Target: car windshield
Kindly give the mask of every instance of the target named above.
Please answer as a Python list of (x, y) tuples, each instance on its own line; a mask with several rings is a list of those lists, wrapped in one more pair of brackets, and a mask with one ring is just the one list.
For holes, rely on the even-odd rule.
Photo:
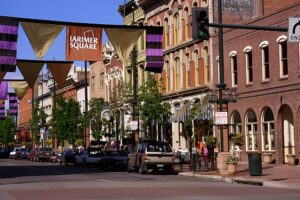
[(169, 144), (167, 143), (148, 143), (147, 147), (147, 151), (150, 152), (172, 152), (172, 150)]

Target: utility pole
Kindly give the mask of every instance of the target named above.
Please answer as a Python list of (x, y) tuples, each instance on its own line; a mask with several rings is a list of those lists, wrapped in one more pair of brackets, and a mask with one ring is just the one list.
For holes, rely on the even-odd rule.
[(88, 85), (87, 78), (87, 61), (85, 61), (85, 104), (84, 119), (85, 123), (84, 121), (84, 136), (83, 138), (84, 148), (86, 148), (86, 144), (87, 144), (86, 140), (87, 130), (87, 124), (90, 124), (88, 123), (87, 122), (88, 103), (88, 98), (87, 83)]

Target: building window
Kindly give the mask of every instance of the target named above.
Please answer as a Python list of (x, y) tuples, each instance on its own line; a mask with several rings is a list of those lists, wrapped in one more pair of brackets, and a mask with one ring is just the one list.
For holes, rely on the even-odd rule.
[(180, 89), (181, 73), (181, 67), (179, 58), (176, 58), (175, 61), (176, 70), (175, 79), (175, 90), (179, 90)]
[(252, 47), (246, 47), (244, 50), (246, 62), (246, 83), (249, 84), (253, 82), (253, 71), (252, 54)]
[(231, 66), (232, 76), (232, 87), (236, 87), (238, 83), (238, 74), (237, 59), (237, 53), (236, 51), (232, 51), (232, 53), (231, 51), (229, 55), (230, 57)]
[(204, 76), (205, 84), (209, 83), (210, 81), (210, 76), (209, 63), (209, 59), (208, 48), (207, 46), (203, 48), (203, 52), (204, 64)]
[(257, 119), (255, 114), (254, 111), (250, 110), (252, 111), (248, 111), (246, 117), (246, 137), (246, 150), (249, 151), (253, 151), (257, 150), (258, 146), (257, 145)]
[(261, 48), (262, 58), (262, 80), (264, 81), (268, 81), (270, 77), (269, 66), (269, 45), (268, 47), (269, 43), (266, 41), (262, 42), (259, 46)]
[(191, 79), (190, 65), (189, 54), (186, 54), (185, 58), (186, 68), (187, 73), (186, 74), (186, 83), (188, 89), (190, 86), (190, 77)]
[(179, 15), (178, 12), (175, 16), (174, 14), (174, 45), (176, 45), (179, 41)]
[[(242, 125), (240, 115), (237, 111), (234, 111), (232, 114), (231, 119), (230, 139), (231, 138), (235, 136), (236, 134), (241, 133), (242, 133)], [(238, 149), (237, 148), (232, 141), (231, 139), (231, 146), (232, 150)]]
[(185, 14), (185, 40), (188, 40), (189, 38), (189, 17), (188, 8), (186, 8), (184, 12)]
[(263, 151), (268, 151), (275, 150), (275, 133), (274, 118), (272, 110), (270, 108), (266, 108), (262, 114), (262, 147)]
[(169, 47), (169, 30), (168, 19), (165, 19), (164, 22), (164, 46), (165, 48)]
[(166, 61), (166, 71), (167, 75), (166, 73), (167, 80), (166, 87), (166, 92), (169, 92), (171, 88), (171, 84), (170, 86), (171, 82), (171, 71), (170, 66), (168, 61)]
[(279, 51), (280, 73), (280, 78), (289, 76), (288, 75), (288, 68), (287, 51), (287, 38), (284, 34), (277, 39), (277, 41), (279, 44)]
[(92, 76), (91, 79), (91, 91), (95, 91), (95, 76)]
[(199, 85), (199, 58), (198, 51), (194, 51), (194, 59), (195, 73), (195, 85)]
[(100, 89), (104, 88), (104, 73), (101, 73), (100, 76)]

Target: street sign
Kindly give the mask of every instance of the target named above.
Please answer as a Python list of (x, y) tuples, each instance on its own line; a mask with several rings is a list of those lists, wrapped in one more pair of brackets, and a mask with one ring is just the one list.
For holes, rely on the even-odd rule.
[(45, 128), (40, 128), (40, 138), (43, 139), (44, 138)]
[(215, 124), (218, 125), (227, 125), (228, 123), (227, 116), (227, 112), (215, 112)]
[(291, 42), (295, 42), (299, 43), (300, 41), (300, 18), (291, 17), (289, 18), (288, 35), (288, 41)]

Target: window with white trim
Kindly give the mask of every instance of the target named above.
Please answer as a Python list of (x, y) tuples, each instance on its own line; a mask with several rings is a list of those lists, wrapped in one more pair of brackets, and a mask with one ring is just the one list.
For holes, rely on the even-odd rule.
[(255, 114), (253, 110), (251, 110), (247, 112), (246, 118), (245, 123), (246, 121), (246, 128), (245, 126), (246, 132), (246, 150), (249, 151), (254, 151), (258, 149), (257, 142), (257, 119)]
[(238, 74), (237, 59), (237, 52), (235, 51), (233, 51), (229, 54), (230, 58), (231, 65), (232, 75), (232, 87), (236, 87), (238, 84)]
[(277, 39), (277, 41), (279, 45), (279, 51), (280, 73), (280, 78), (287, 77), (288, 75), (288, 67), (287, 50), (287, 36), (283, 35)]
[(244, 50), (246, 62), (246, 84), (249, 84), (253, 82), (253, 70), (252, 53), (252, 48), (250, 47), (246, 47)]
[(240, 115), (237, 111), (236, 111), (232, 113), (231, 120), (231, 133), (232, 135), (236, 135), (237, 133), (241, 133), (242, 131), (242, 125)]
[(197, 49), (195, 52), (194, 50), (194, 65), (195, 63), (194, 67), (195, 65), (195, 85), (199, 85), (199, 57)]
[(185, 56), (186, 70), (187, 71), (186, 76), (186, 83), (188, 89), (190, 86), (190, 77), (191, 79), (190, 65), (189, 54), (186, 54)]
[(262, 130), (262, 150), (265, 151), (270, 151), (275, 150), (275, 131), (274, 118), (272, 110), (269, 108), (268, 108), (264, 110), (262, 114), (262, 126), (261, 124)]
[(262, 59), (262, 80), (264, 81), (268, 81), (270, 77), (269, 64), (269, 45), (268, 47), (269, 43), (266, 41), (265, 41), (260, 44)]
[(164, 21), (164, 46), (165, 48), (169, 47), (169, 27), (168, 20), (167, 17)]

